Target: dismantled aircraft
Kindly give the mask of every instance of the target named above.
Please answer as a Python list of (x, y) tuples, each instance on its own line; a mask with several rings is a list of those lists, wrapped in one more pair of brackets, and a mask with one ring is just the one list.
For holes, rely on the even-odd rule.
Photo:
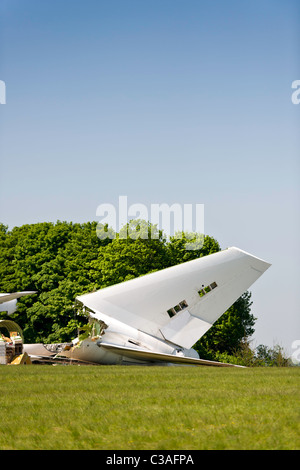
[(71, 343), (62, 345), (24, 345), (24, 349), (32, 359), (56, 358), (95, 364), (138, 364), (142, 365), (161, 364), (232, 366), (232, 364), (203, 360), (192, 347), (212, 326), (221, 315), (269, 268), (270, 264), (238, 248), (232, 247), (225, 250), (133, 279), (77, 297), (78, 302), (89, 316), (89, 324), (84, 337), (80, 336)]

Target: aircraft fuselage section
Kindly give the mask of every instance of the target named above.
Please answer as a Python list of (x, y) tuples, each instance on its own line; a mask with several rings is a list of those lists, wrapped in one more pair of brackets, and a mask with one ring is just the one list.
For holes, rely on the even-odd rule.
[[(159, 352), (169, 354), (180, 354), (195, 357), (199, 357), (195, 351), (186, 350), (174, 344), (161, 340), (127, 325), (117, 320), (111, 318), (107, 318), (103, 313), (92, 313), (90, 319), (105, 325), (100, 335), (92, 336), (81, 341), (78, 339), (74, 341), (74, 345), (70, 350), (61, 352), (60, 356), (64, 356), (69, 358), (87, 362), (110, 365), (117, 364), (150, 364), (154, 362), (139, 360), (135, 358), (130, 358), (107, 350), (101, 346), (102, 342), (116, 346), (131, 348), (135, 350), (147, 350), (150, 352)], [(105, 323), (109, 323), (109, 326)]]

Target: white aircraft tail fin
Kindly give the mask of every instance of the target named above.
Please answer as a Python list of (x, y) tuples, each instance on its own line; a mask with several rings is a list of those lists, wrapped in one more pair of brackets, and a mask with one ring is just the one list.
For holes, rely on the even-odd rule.
[(270, 264), (237, 248), (233, 247), (216, 253), (168, 268), (88, 294), (76, 298), (90, 309), (95, 310), (151, 335), (175, 344), (185, 348), (190, 348), (239, 297), (269, 268)]

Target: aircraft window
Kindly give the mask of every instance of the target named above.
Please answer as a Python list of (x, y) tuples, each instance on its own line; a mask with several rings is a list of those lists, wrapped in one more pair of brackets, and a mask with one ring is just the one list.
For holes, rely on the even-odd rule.
[(186, 300), (184, 300), (179, 303), (179, 304), (168, 310), (167, 311), (167, 312), (170, 317), (171, 318), (179, 312), (185, 308), (188, 307)]
[(176, 313), (174, 309), (172, 308), (167, 311), (167, 312), (170, 317), (171, 318), (176, 315)]
[(209, 285), (205, 287), (202, 285), (203, 288), (198, 291), (199, 296), (202, 297), (217, 287), (217, 283), (215, 282), (214, 282)]

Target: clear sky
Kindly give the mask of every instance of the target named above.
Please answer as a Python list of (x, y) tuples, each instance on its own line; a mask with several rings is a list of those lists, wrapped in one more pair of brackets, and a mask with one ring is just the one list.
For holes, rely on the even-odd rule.
[(96, 208), (103, 203), (118, 204), (119, 195), (128, 195), (128, 204), (141, 203), (147, 205), (154, 203), (205, 204), (205, 232), (218, 240), (222, 248), (236, 246), (272, 263), (272, 267), (252, 286), (253, 314), (258, 318), (252, 345), (265, 344), (271, 347), (278, 343), (290, 354), (293, 341), (300, 340), (300, 247), (299, 193), (300, 173), (300, 106), (292, 103), (292, 82), (300, 79), (299, 47), (300, 43), (300, 5), (298, 0), (214, 0), (84, 0), (0, 0), (0, 79), (6, 83), (6, 105), (0, 105), (0, 220), (11, 228), (27, 223), (63, 220), (81, 222), (96, 220)]

